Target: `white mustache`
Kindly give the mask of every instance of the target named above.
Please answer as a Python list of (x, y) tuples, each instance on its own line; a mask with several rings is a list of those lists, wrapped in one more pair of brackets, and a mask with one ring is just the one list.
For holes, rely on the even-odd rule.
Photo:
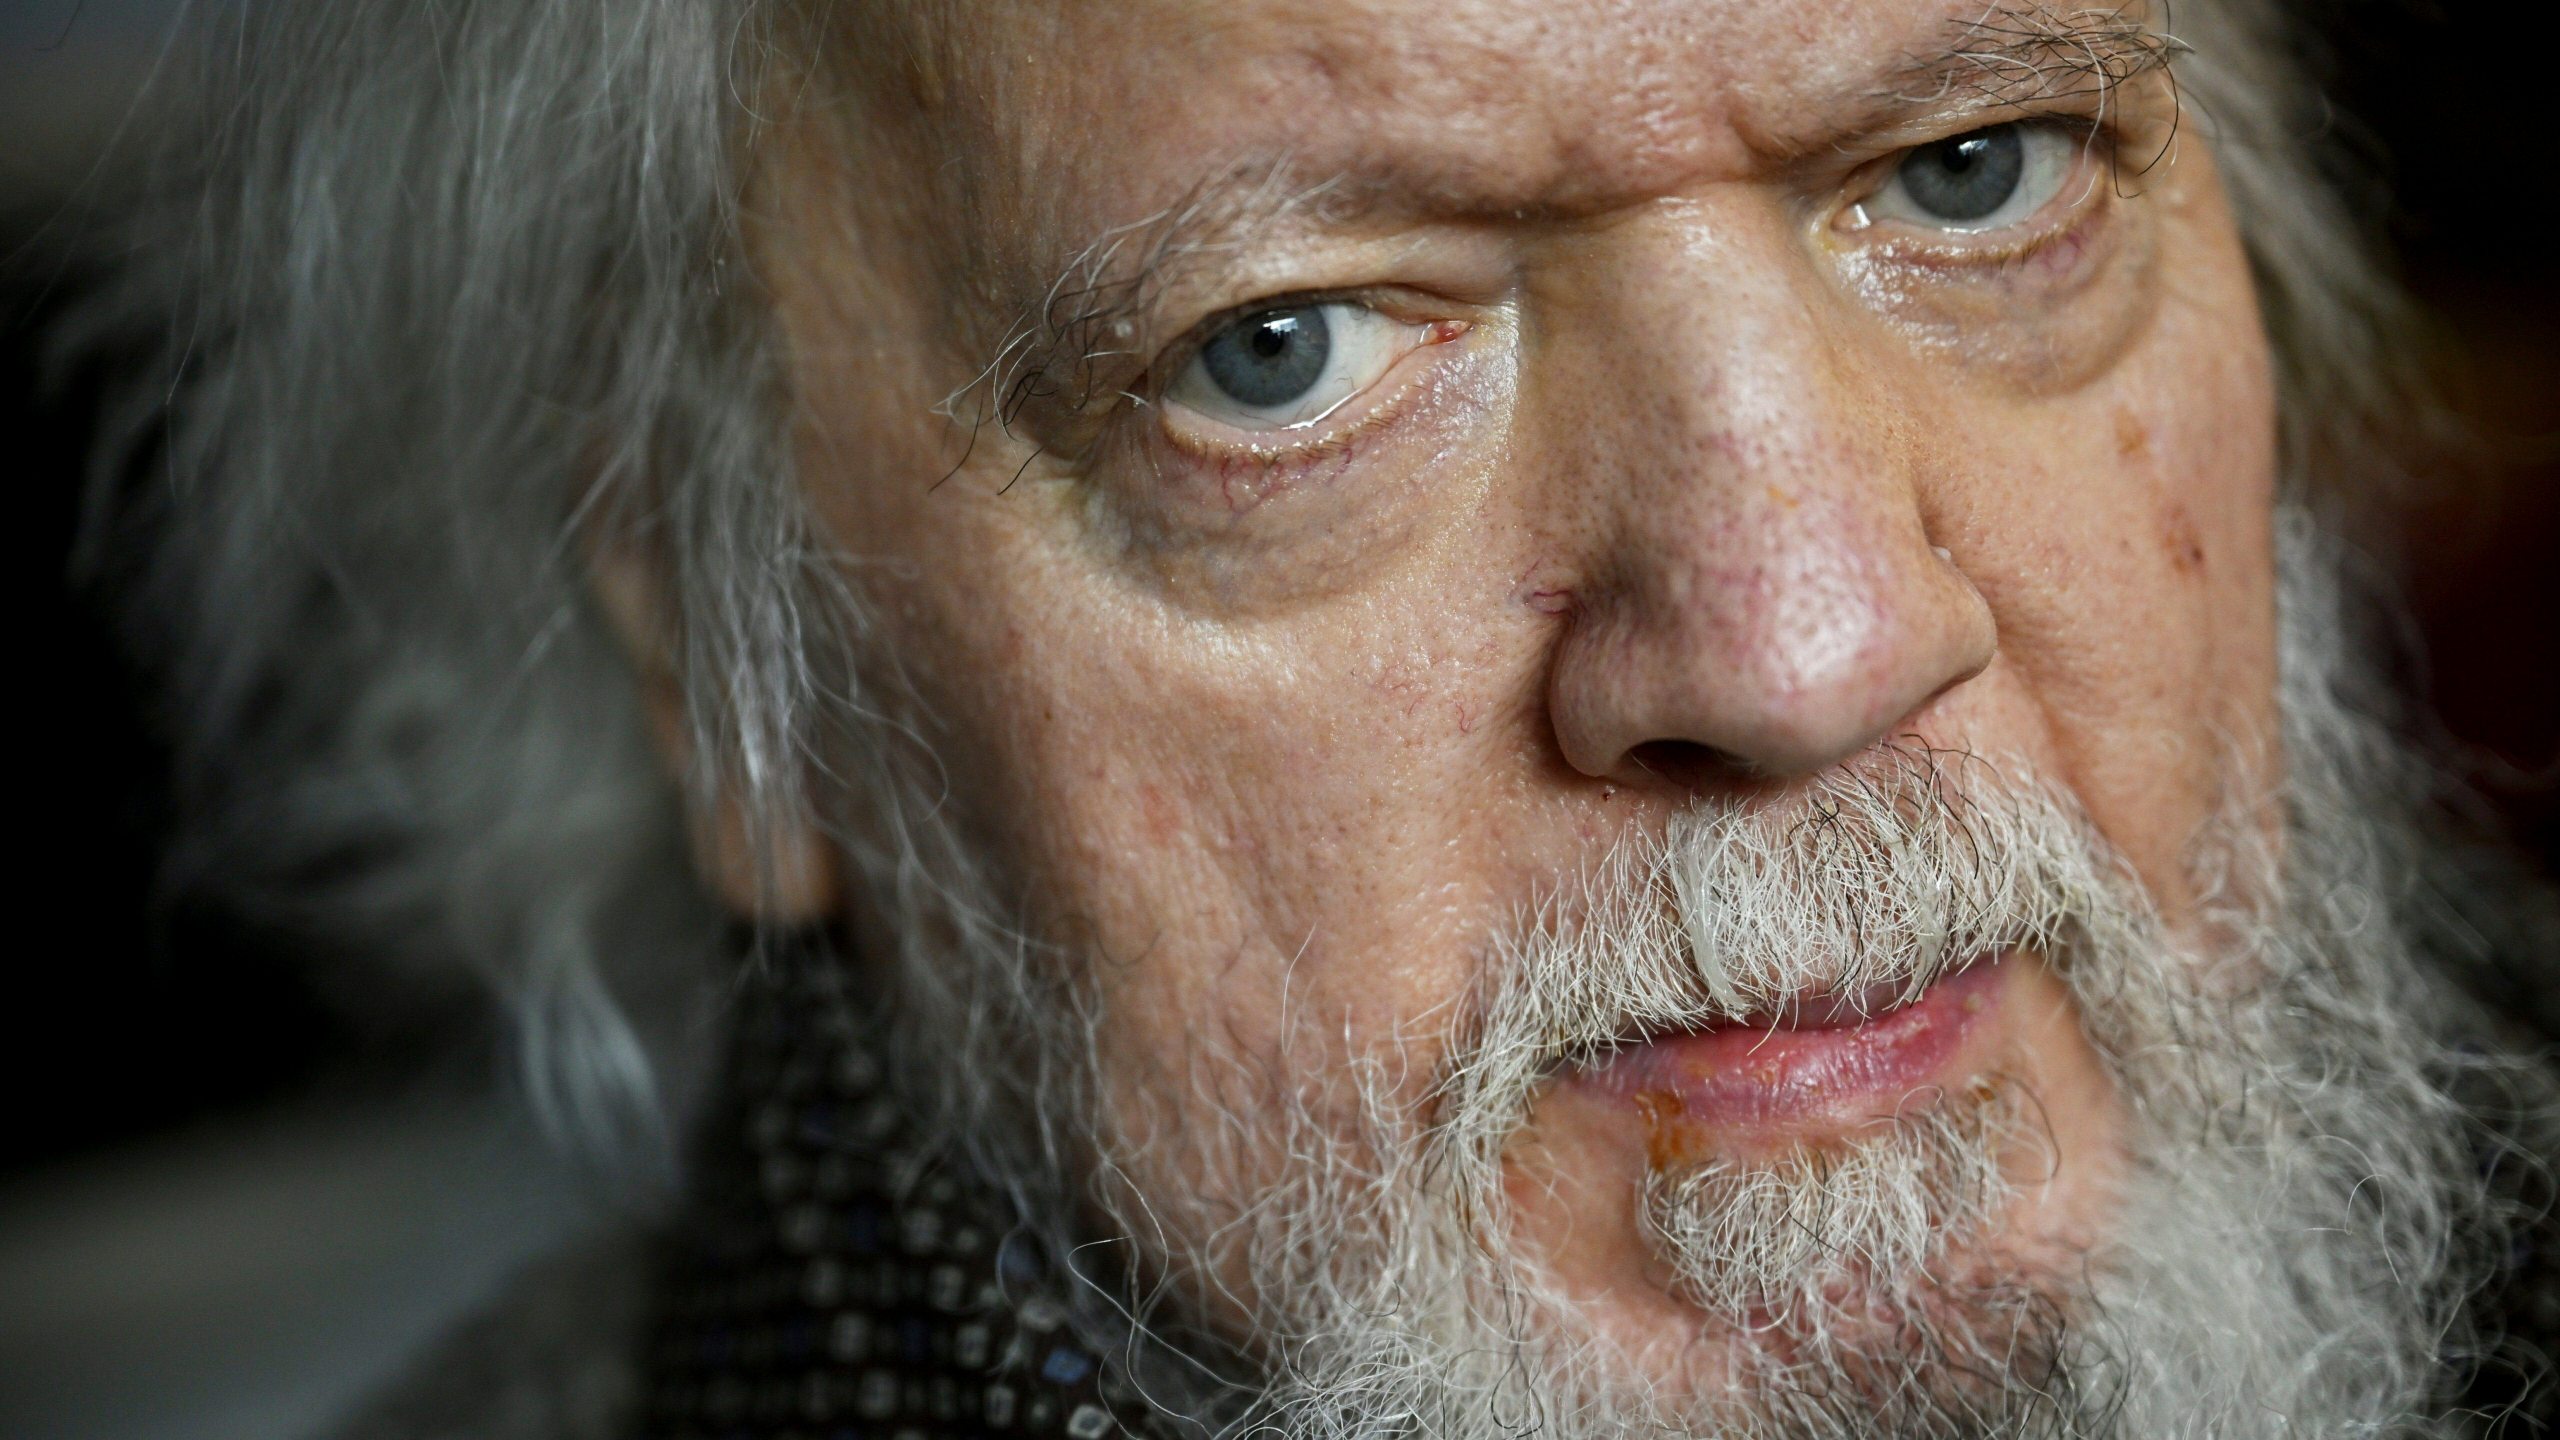
[(1492, 948), (1473, 1027), (1453, 1048), (1440, 1094), (1443, 1126), (1460, 1145), (1496, 1145), (1546, 1077), (1651, 1035), (1761, 1019), (1837, 996), (1886, 996), (1902, 1004), (1943, 976), (1995, 951), (2061, 951), (2076, 919), (2137, 893), (2078, 810), (2030, 780), (2025, 765), (1996, 765), (1966, 753), (1905, 744), (1880, 748), (1818, 779), (1804, 795), (1776, 808), (1703, 807), (1678, 815), (1660, 836), (1630, 841)]

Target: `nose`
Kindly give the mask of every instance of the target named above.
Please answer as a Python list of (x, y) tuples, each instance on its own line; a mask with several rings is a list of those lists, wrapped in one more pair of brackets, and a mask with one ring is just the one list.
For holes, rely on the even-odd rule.
[(1987, 667), (1998, 643), (1990, 607), (1929, 529), (1932, 476), (1907, 408), (1895, 404), (1891, 377), (1859, 363), (1850, 341), (1826, 332), (1819, 300), (1710, 284), (1691, 289), (1695, 303), (1606, 326), (1614, 362), (1595, 365), (1609, 398), (1580, 404), (1582, 452), (1596, 460), (1582, 489), (1585, 583), (1551, 669), (1549, 711), (1564, 758), (1581, 773), (1635, 786), (1700, 783), (1700, 767), (1768, 777), (1816, 772), (1870, 747), (1934, 698)]

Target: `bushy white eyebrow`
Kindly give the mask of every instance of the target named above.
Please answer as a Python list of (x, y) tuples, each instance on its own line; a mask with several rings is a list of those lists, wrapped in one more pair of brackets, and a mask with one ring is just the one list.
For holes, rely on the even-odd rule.
[(992, 422), (1008, 434), (1025, 408), (1055, 399), (1071, 410), (1123, 392), (1108, 361), (1143, 356), (1153, 343), (1145, 322), (1165, 285), (1181, 266), (1240, 243), (1232, 238), (1247, 222), (1268, 222), (1320, 204), (1346, 184), (1341, 176), (1314, 183), (1296, 182), (1290, 156), (1238, 163), (1194, 185), (1181, 201), (1106, 231), (1070, 257), (1040, 299), (1019, 313), (984, 366), (934, 407), (937, 413), (976, 432)]
[(2108, 93), (2142, 75), (2165, 67), (2188, 48), (2165, 29), (2151, 25), (2146, 5), (2064, 10), (2033, 4), (1996, 4), (1974, 20), (1954, 22), (1955, 40), (1944, 53), (1914, 56), (1887, 94), (1897, 102), (1925, 104), (1959, 97), (1996, 104), (2018, 104), (2061, 97)]

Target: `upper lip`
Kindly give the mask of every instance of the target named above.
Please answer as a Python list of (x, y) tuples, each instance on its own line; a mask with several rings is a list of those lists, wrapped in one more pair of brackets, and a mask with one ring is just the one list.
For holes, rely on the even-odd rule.
[(1680, 1032), (1699, 1034), (1738, 1029), (1786, 1032), (1846, 1028), (1872, 1022), (1914, 1003), (1933, 986), (1973, 967), (1972, 960), (1923, 976), (1906, 975), (1852, 987), (1826, 986), (1807, 990), (1743, 1014), (1704, 1013), (1682, 1024), (1641, 1024), (1621, 1033), (1603, 1053), (1641, 1044)]
[(1822, 985), (1803, 990), (1769, 1005), (1738, 1014), (1701, 1003), (1696, 1010), (1676, 1017), (1632, 1018), (1604, 1042), (1578, 1044), (1558, 1051), (1548, 1060), (1548, 1073), (1571, 1072), (1591, 1073), (1607, 1067), (1616, 1057), (1666, 1039), (1747, 1029), (1775, 1033), (1851, 1028), (1881, 1020), (1919, 1001), (1934, 987), (2009, 953), (2008, 947), (1990, 947), (1959, 960), (1859, 986)]
[(1717, 1024), (1711, 1028), (1754, 1028), (1778, 1030), (1802, 1030), (1838, 1028), (1861, 1024), (1896, 1010), (1916, 999), (1926, 985), (1916, 985), (1910, 976), (1867, 984), (1850, 990), (1829, 989), (1793, 996), (1775, 1006)]

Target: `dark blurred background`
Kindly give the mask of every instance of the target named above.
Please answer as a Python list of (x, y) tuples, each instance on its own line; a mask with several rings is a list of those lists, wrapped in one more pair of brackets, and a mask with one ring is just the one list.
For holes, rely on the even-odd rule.
[[(23, 587), (20, 808), (26, 927), (0, 1010), (0, 1286), (99, 1289), (99, 1226), (154, 1225), (162, 1247), (184, 1252), (208, 1205), (273, 1209), (279, 1242), (296, 1253), (347, 1206), (414, 1204), (421, 1184), (449, 1190), (421, 1226), (512, 1227), (513, 1240), (472, 1249), (462, 1272), (422, 1279), (397, 1256), (354, 1254), (355, 1281), (239, 1365), (336, 1365), (283, 1400), (219, 1395), (188, 1414), (123, 1415), (112, 1434), (285, 1434), (393, 1354), (496, 1267), (566, 1223), (570, 1207), (524, 1160), (529, 1143), (512, 1117), (457, 1123), (412, 1101), (441, 1046), (436, 1024), (353, 1020), (314, 979), (317, 959), (237, 918), (161, 900), (154, 880), (171, 801), (158, 719), (102, 605), (67, 582), (97, 377), (76, 372), (43, 383), (36, 332), (103, 259), (94, 226), (95, 168), (159, 47), (174, 0), (0, 0), (0, 469), (28, 505), (9, 533)], [(2502, 827), (2550, 874), (2560, 871), (2560, 388), (2560, 305), (2540, 160), (2526, 143), (2544, 127), (2535, 87), (2499, 82), (2507, 58), (2555, 54), (2560, 8), (2504, 7), (2490, 28), (2481, 9), (2343, 0), (2318, 6), (2316, 30), (2335, 58), (2336, 137), (2383, 177), (2388, 229), (2410, 285), (2436, 321), (2432, 370), (2477, 443), (2406, 518), (2407, 600), (2427, 658), (2414, 677), (2441, 722), (2441, 739)], [(70, 1434), (75, 1421), (12, 1402), (44, 1338), (17, 1331), (0, 1303), (0, 1432)], [(121, 1221), (119, 1179), (157, 1167), (199, 1177), (189, 1200)], [(428, 1310), (394, 1324), (373, 1298), (403, 1285), (431, 1291)], [(355, 1351), (309, 1348), (351, 1310), (371, 1324)], [(254, 1286), (250, 1272), (175, 1277), (150, 1266), (140, 1285)], [(114, 1379), (95, 1347), (54, 1338), (53, 1367), (95, 1360), (102, 1387)], [(280, 1181), (256, 1168), (262, 1145), (295, 1157)], [(294, 1174), (336, 1185), (321, 1200), (287, 1194)], [(89, 1323), (112, 1328), (126, 1312), (90, 1305)]]
[(0, 0), (0, 477), (26, 504), (5, 535), (20, 597), (18, 836), (22, 929), (0, 990), (0, 1436), (11, 1440), (287, 1440), (316, 1432), (518, 1267), (601, 1217), (598, 1195), (547, 1148), (493, 1061), (485, 1030), (458, 1033), (452, 1013), (398, 1016), (332, 1002), (359, 981), (243, 918), (167, 898), (159, 876), (172, 790), (160, 721), (103, 605), (69, 580), (99, 375), (46, 372), (38, 334), (110, 257), (97, 210), (115, 175), (108, 156), (182, 0)]

